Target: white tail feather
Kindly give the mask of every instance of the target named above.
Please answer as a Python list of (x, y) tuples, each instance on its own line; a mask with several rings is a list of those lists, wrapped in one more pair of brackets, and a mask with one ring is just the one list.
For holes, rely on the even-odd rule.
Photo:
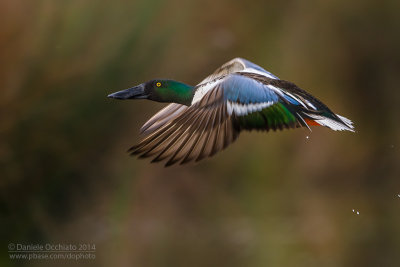
[(306, 114), (309, 116), (314, 119), (317, 123), (323, 126), (325, 126), (333, 130), (338, 131), (342, 131), (346, 130), (349, 131), (354, 132), (354, 128), (353, 123), (352, 121), (342, 116), (336, 114), (338, 117), (342, 122), (333, 119), (318, 115), (312, 114)]

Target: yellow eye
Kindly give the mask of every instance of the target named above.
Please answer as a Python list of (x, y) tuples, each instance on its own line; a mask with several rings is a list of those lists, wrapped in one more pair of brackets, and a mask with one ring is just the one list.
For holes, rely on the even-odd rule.
[(159, 83), (158, 81), (156, 84), (157, 87), (160, 87), (161, 85), (160, 81)]

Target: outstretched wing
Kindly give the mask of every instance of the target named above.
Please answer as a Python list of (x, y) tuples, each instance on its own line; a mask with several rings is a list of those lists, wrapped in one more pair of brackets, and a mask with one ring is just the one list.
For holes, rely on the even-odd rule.
[(136, 146), (133, 147), (129, 150), (132, 155), (140, 155), (140, 157), (154, 157), (152, 162), (156, 162), (168, 159), (166, 166), (174, 164), (178, 162), (182, 164), (194, 160), (198, 161), (208, 156), (211, 156), (227, 147), (231, 143), (238, 137), (239, 133), (234, 124), (233, 119), (227, 112), (227, 104), (224, 100), (223, 87), (216, 86), (215, 88), (205, 95), (201, 101), (191, 106), (186, 108), (185, 112), (181, 112), (170, 120), (156, 129)]

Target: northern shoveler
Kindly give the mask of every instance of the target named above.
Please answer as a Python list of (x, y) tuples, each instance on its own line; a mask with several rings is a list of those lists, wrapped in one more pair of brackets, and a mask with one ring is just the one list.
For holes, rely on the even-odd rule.
[(138, 155), (142, 158), (147, 157), (154, 157), (152, 162), (167, 160), (165, 167), (177, 163), (183, 164), (193, 160), (197, 161), (221, 151), (238, 138), (239, 134), (242, 130), (280, 130), (287, 128), (306, 127), (311, 130), (309, 126), (325, 126), (336, 131), (346, 130), (354, 132), (354, 128), (350, 120), (334, 113), (323, 103), (291, 82), (282, 80), (259, 66), (247, 60), (240, 58), (236, 58), (223, 65), (197, 85), (193, 86), (172, 80), (157, 79), (146, 82), (131, 88), (108, 95), (108, 97), (118, 99), (147, 99), (159, 102), (166, 102), (171, 103), (157, 113), (143, 125), (140, 131), (146, 137), (137, 145), (127, 150), (133, 155)]

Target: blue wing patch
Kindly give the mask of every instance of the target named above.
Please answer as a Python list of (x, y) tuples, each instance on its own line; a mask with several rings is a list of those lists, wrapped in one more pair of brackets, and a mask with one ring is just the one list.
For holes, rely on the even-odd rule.
[(250, 78), (240, 75), (232, 75), (226, 78), (221, 84), (223, 88), (225, 101), (226, 100), (233, 102), (238, 102), (244, 104), (255, 103), (274, 102), (278, 102), (279, 99), (277, 94), (272, 89), (265, 85)]

